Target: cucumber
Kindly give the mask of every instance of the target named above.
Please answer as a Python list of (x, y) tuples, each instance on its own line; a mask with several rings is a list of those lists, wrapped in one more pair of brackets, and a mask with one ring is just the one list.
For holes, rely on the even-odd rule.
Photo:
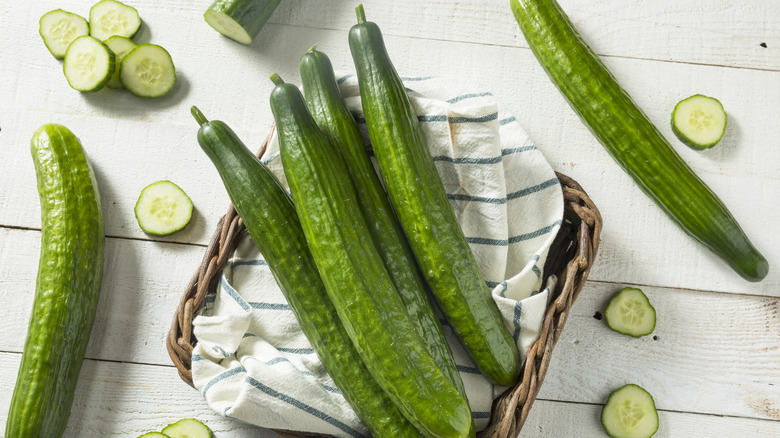
[(39, 22), (39, 32), (47, 48), (54, 57), (60, 59), (64, 58), (68, 47), (72, 41), (81, 36), (89, 35), (89, 25), (86, 19), (76, 14), (65, 11), (61, 9), (57, 9), (48, 12), (42, 16)]
[(69, 46), (64, 58), (63, 69), (64, 74), (70, 86), (78, 91), (91, 92), (100, 91), (108, 82), (116, 69), (114, 53), (102, 42), (90, 36), (82, 36), (75, 39)]
[(141, 21), (137, 9), (115, 0), (102, 0), (91, 7), (89, 15), (90, 31), (91, 35), (99, 40), (103, 41), (115, 35), (131, 38), (135, 35), (140, 27)]
[(628, 384), (611, 393), (608, 400), (602, 409), (601, 418), (602, 425), (609, 436), (613, 438), (650, 438), (656, 433), (659, 427), (659, 420), (653, 397), (645, 390), (638, 385)]
[(215, 0), (203, 15), (208, 25), (223, 35), (245, 45), (251, 44), (253, 40), (259, 33), (282, 0)]
[(115, 60), (116, 68), (111, 78), (107, 84), (107, 87), (113, 89), (119, 89), (124, 88), (120, 79), (121, 60), (133, 49), (139, 45), (128, 38), (115, 35), (105, 40), (104, 42), (115, 55)]
[(424, 435), (434, 437), (467, 437), (472, 421), (469, 405), (438, 366), (428, 351), (387, 272), (373, 243), (344, 164), (311, 116), (299, 89), (294, 85), (285, 83), (275, 73), (271, 78), (276, 85), (271, 94), (271, 106), (278, 133), (283, 168), (303, 231), (327, 292), (349, 336), (370, 372), (408, 420)]
[(270, 170), (253, 155), (230, 128), (224, 122), (207, 120), (194, 106), (191, 112), (201, 125), (198, 135), (199, 144), (218, 170), (232, 202), (247, 228), (249, 234), (267, 262), (296, 317), (302, 330), (335, 383), (358, 416), (376, 437), (420, 437), (419, 433), (403, 416), (373, 378), (349, 338), (326, 291), (306, 242), (305, 237), (291, 198)]
[(671, 124), (673, 132), (679, 140), (694, 150), (701, 150), (708, 149), (716, 145), (721, 139), (725, 131), (727, 122), (727, 115), (720, 101), (712, 97), (696, 94), (680, 101), (673, 110)]
[(606, 322), (609, 328), (619, 333), (636, 337), (646, 336), (652, 333), (655, 328), (656, 322), (656, 312), (646, 296), (640, 289), (627, 287), (622, 289), (619, 293), (610, 300), (605, 312), (605, 316)]
[(465, 399), (466, 395), (458, 369), (444, 335), (442, 325), (429, 300), (426, 286), (407, 241), (396, 219), (391, 206), (372, 164), (358, 127), (340, 93), (331, 63), (327, 56), (313, 48), (300, 59), (299, 67), (307, 106), (316, 123), (327, 137), (345, 163), (358, 197), (360, 207), (380, 256), (411, 317), (437, 363)]
[(210, 430), (206, 425), (194, 418), (180, 420), (177, 422), (169, 425), (162, 429), (163, 434), (171, 438), (210, 438), (212, 435)]
[(159, 432), (149, 432), (148, 433), (144, 433), (144, 434), (139, 436), (138, 438), (171, 438), (171, 437), (163, 433)]
[(175, 67), (169, 53), (162, 47), (152, 44), (142, 44), (128, 52), (122, 60), (122, 67), (120, 71), (120, 79), (123, 86), (136, 95), (143, 97), (159, 97), (168, 93), (176, 83)]
[(512, 11), (530, 47), (544, 69), (577, 114), (615, 160), (649, 197), (685, 232), (711, 250), (746, 280), (754, 282), (765, 278), (769, 269), (768, 262), (752, 244), (724, 204), (679, 156), (669, 143), (636, 105), (581, 37), (555, 0), (510, 0)]
[(4, 437), (60, 437), (64, 432), (69, 416), (77, 382), (97, 310), (104, 263), (104, 227), (99, 193), (92, 169), (76, 136), (63, 125), (47, 124), (39, 128), (32, 137), (31, 148), (41, 205), (41, 249), (34, 301), (20, 366), (8, 414)]
[(190, 199), (182, 189), (170, 181), (164, 180), (151, 183), (142, 190), (135, 206), (134, 211), (138, 224), (145, 233), (157, 236), (166, 236), (184, 229), (191, 219), (192, 215), (193, 205)]
[(361, 4), (357, 9), (358, 23), (349, 31), (349, 43), (357, 74), (363, 108), (369, 135), (380, 172), (391, 203), (426, 280), (443, 312), (474, 362), (484, 375), (498, 385), (511, 386), (518, 380), (520, 367), (517, 348), (501, 317), (450, 204), (421, 130), (417, 116), (404, 87), (387, 54), (380, 29), (375, 23), (366, 22)]

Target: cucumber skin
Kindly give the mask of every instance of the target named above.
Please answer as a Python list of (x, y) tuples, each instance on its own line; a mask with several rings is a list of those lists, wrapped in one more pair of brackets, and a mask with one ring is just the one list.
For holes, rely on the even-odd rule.
[(422, 272), (440, 307), (474, 362), (484, 375), (498, 385), (511, 386), (518, 381), (520, 365), (517, 348), (502, 319), (450, 204), (421, 130), (418, 119), (404, 87), (387, 54), (379, 27), (373, 22), (364, 22), (353, 26), (349, 33), (349, 43), (357, 73), (364, 113), (375, 155), (386, 190)]
[(581, 37), (555, 0), (510, 0), (512, 11), (531, 49), (550, 78), (580, 118), (616, 161), (651, 199), (685, 232), (711, 250), (747, 281), (756, 282), (766, 277), (769, 269), (768, 262), (752, 244), (724, 204), (678, 155), (669, 143), (636, 105)]
[(372, 242), (368, 228), (357, 204), (357, 197), (344, 164), (309, 113), (299, 89), (292, 84), (278, 83), (271, 94), (271, 106), (278, 132), (283, 167), (304, 233), (328, 294), (357, 350), (374, 377), (404, 415), (423, 435), (433, 437), (467, 437), (472, 419), (468, 403), (437, 365), (417, 331)]
[(253, 240), (263, 255), (293, 311), (304, 333), (332, 378), (364, 424), (378, 437), (420, 437), (419, 433), (403, 416), (372, 377), (351, 342), (328, 296), (311, 255), (291, 199), (276, 177), (246, 147), (228, 125), (219, 121), (211, 121), (203, 125), (198, 133), (198, 142), (218, 170), (232, 202)]
[(45, 124), (37, 130), (31, 141), (31, 150), (36, 171), (42, 212), (41, 250), (35, 296), (21, 363), (8, 414), (5, 437), (60, 437), (67, 424), (79, 374), (95, 317), (101, 285), (104, 259), (104, 227), (99, 194), (93, 172), (77, 137), (63, 125)]
[(215, 0), (209, 8), (209, 10), (222, 13), (229, 16), (234, 20), (245, 30), (252, 40), (257, 36), (282, 0)]
[(359, 204), (374, 242), (387, 270), (420, 334), (426, 342), (429, 350), (439, 366), (464, 397), (466, 393), (456, 364), (446, 340), (441, 323), (428, 297), (426, 286), (407, 241), (396, 219), (378, 176), (375, 171), (354, 118), (343, 100), (335, 78), (331, 62), (323, 52), (311, 51), (302, 56), (299, 66), (306, 101), (310, 112), (318, 125), (344, 161), (358, 196)]

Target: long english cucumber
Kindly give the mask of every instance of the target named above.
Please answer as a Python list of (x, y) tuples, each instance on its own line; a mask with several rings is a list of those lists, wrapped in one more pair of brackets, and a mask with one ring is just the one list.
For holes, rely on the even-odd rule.
[(99, 194), (93, 172), (79, 140), (72, 132), (62, 125), (45, 124), (36, 131), (31, 142), (31, 150), (36, 172), (41, 205), (42, 228), (41, 249), (34, 302), (21, 362), (7, 418), (5, 436), (10, 438), (45, 437), (55, 438), (62, 435), (67, 424), (77, 383), (96, 313), (101, 285), (104, 259), (104, 227)]
[(193, 107), (192, 113), (201, 126), (198, 132), (198, 142), (218, 171), (233, 204), (252, 238), (268, 264), (307, 338), (330, 375), (358, 416), (376, 437), (420, 437), (419, 433), (403, 416), (374, 380), (352, 344), (326, 291), (308, 247), (291, 199), (276, 177), (248, 149), (229, 126), (220, 121), (208, 121), (197, 108)]
[(423, 135), (414, 109), (407, 95), (405, 88), (388, 56), (380, 29), (375, 23), (367, 22), (361, 5), (357, 8), (358, 22), (349, 32), (349, 43), (357, 74), (363, 108), (369, 135), (386, 190), (422, 272), (440, 307), (478, 368), (495, 383), (505, 386), (512, 386), (519, 377), (519, 354), (512, 338), (502, 319), (448, 199)]
[(746, 280), (755, 282), (765, 278), (769, 269), (768, 262), (751, 243), (733, 216), (722, 202), (682, 159), (622, 88), (600, 60), (583, 40), (564, 12), (555, 0), (510, 0), (511, 9), (531, 49), (550, 78), (580, 118), (616, 161), (649, 197), (685, 232), (711, 250)]

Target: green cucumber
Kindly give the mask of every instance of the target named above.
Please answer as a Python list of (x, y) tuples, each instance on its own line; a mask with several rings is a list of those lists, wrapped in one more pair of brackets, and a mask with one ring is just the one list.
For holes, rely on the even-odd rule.
[(275, 73), (271, 78), (276, 85), (271, 94), (271, 106), (277, 129), (283, 168), (303, 231), (329, 297), (333, 302), (349, 336), (368, 368), (382, 387), (411, 423), (425, 435), (433, 437), (468, 437), (472, 420), (469, 405), (437, 365), (417, 331), (370, 237), (370, 233), (357, 203), (356, 195), (344, 164), (310, 114), (299, 89), (294, 85), (285, 83)]
[(135, 95), (143, 97), (159, 97), (168, 93), (176, 83), (175, 67), (169, 53), (160, 46), (152, 44), (142, 44), (132, 50), (123, 57), (120, 72), (121, 84)]
[(187, 419), (183, 419), (169, 425), (162, 429), (162, 434), (163, 434), (171, 438), (210, 438), (212, 435), (210, 430), (206, 425), (194, 418)]
[(140, 27), (141, 21), (137, 9), (115, 0), (102, 0), (91, 7), (89, 15), (90, 32), (93, 37), (103, 41), (115, 35), (131, 38), (135, 35)]
[(722, 138), (726, 128), (727, 116), (722, 104), (714, 98), (698, 94), (682, 100), (676, 105), (673, 111), (671, 124), (673, 132), (679, 140), (694, 150), (701, 150), (708, 149), (716, 145)]
[(89, 25), (86, 19), (76, 14), (65, 11), (61, 9), (57, 9), (48, 12), (42, 16), (39, 22), (39, 32), (47, 48), (54, 57), (60, 59), (64, 58), (68, 47), (72, 41), (81, 36), (89, 35)]
[(70, 86), (74, 89), (85, 92), (93, 92), (101, 90), (111, 78), (116, 68), (114, 53), (102, 42), (90, 36), (81, 36), (72, 41), (65, 55), (63, 66), (63, 72)]
[(154, 431), (156, 432), (149, 432), (139, 436), (138, 438), (172, 438), (167, 435), (163, 433)]
[(166, 180), (151, 183), (142, 190), (135, 206), (134, 211), (138, 224), (145, 233), (157, 236), (166, 236), (184, 229), (191, 219), (193, 208), (192, 202), (183, 190), (175, 184)]
[(104, 227), (99, 194), (93, 172), (78, 138), (64, 126), (46, 123), (36, 131), (31, 142), (31, 150), (36, 172), (41, 205), (41, 249), (35, 295), (21, 362), (8, 414), (5, 431), (5, 437), (60, 437), (64, 432), (69, 416), (77, 382), (97, 310), (102, 278), (104, 259)]
[(616, 161), (649, 197), (685, 232), (711, 250), (746, 280), (755, 282), (765, 278), (769, 269), (768, 262), (752, 244), (724, 204), (681, 158), (656, 128), (636, 105), (600, 60), (582, 39), (564, 12), (555, 0), (510, 0), (512, 11), (530, 47), (544, 69), (576, 113)]
[(223, 35), (240, 43), (247, 45), (252, 43), (253, 39), (257, 36), (282, 0), (215, 0), (203, 15), (208, 25)]
[(426, 342), (429, 350), (439, 366), (464, 397), (466, 393), (456, 364), (446, 340), (441, 323), (428, 297), (426, 286), (407, 241), (396, 219), (391, 206), (372, 164), (358, 127), (340, 93), (330, 61), (326, 55), (313, 48), (300, 59), (299, 68), (307, 106), (316, 123), (331, 142), (346, 165), (358, 197), (360, 207), (374, 242), (387, 270), (420, 334)]
[(358, 416), (376, 437), (421, 437), (415, 428), (406, 420), (370, 374), (348, 336), (327, 293), (309, 249), (291, 198), (276, 177), (246, 147), (237, 136), (224, 122), (208, 120), (193, 106), (192, 113), (201, 125), (198, 135), (199, 144), (218, 170), (232, 202), (252, 238), (268, 264), (307, 338), (330, 375)]
[(482, 373), (498, 385), (511, 386), (518, 380), (520, 367), (517, 348), (502, 319), (450, 204), (421, 130), (417, 116), (404, 87), (387, 54), (380, 29), (375, 23), (366, 22), (361, 4), (357, 9), (358, 23), (349, 31), (349, 43), (357, 73), (363, 108), (369, 135), (381, 175), (389, 198), (426, 280), (443, 312), (462, 342), (470, 356)]
[(602, 425), (609, 436), (613, 438), (650, 438), (656, 433), (659, 427), (659, 418), (653, 397), (645, 390), (638, 385), (628, 384), (612, 392), (602, 410), (601, 417)]
[(606, 322), (609, 328), (619, 333), (637, 337), (645, 336), (651, 334), (655, 328), (656, 322), (656, 312), (646, 296), (640, 289), (627, 287), (623, 289), (611, 299), (605, 311), (605, 316)]
[(107, 87), (113, 89), (119, 89), (124, 88), (120, 79), (121, 60), (131, 51), (139, 45), (130, 39), (125, 37), (115, 35), (105, 40), (104, 42), (115, 55), (115, 60), (116, 68), (111, 78), (107, 84)]

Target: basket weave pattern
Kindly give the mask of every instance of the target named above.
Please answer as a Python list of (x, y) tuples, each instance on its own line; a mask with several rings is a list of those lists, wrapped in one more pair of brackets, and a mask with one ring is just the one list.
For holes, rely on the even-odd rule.
[[(555, 172), (562, 185), (564, 200), (564, 222), (550, 249), (543, 272), (558, 275), (558, 280), (546, 312), (539, 338), (528, 350), (519, 382), (494, 401), (491, 422), (487, 429), (478, 435), (482, 438), (502, 438), (517, 437), (543, 382), (554, 347), (561, 334), (569, 312), (585, 283), (597, 253), (602, 220), (598, 210), (579, 184), (568, 176)], [(183, 381), (192, 387), (191, 354), (197, 341), (192, 332), (192, 320), (205, 306), (207, 295), (216, 293), (218, 278), (240, 239), (247, 231), (232, 205), (218, 223), (217, 228), (209, 243), (200, 265), (189, 282), (174, 313), (171, 327), (166, 340), (168, 352)], [(310, 437), (325, 435), (304, 434), (285, 431), (277, 431), (281, 436)], [(262, 156), (270, 139), (269, 135), (257, 155)]]

